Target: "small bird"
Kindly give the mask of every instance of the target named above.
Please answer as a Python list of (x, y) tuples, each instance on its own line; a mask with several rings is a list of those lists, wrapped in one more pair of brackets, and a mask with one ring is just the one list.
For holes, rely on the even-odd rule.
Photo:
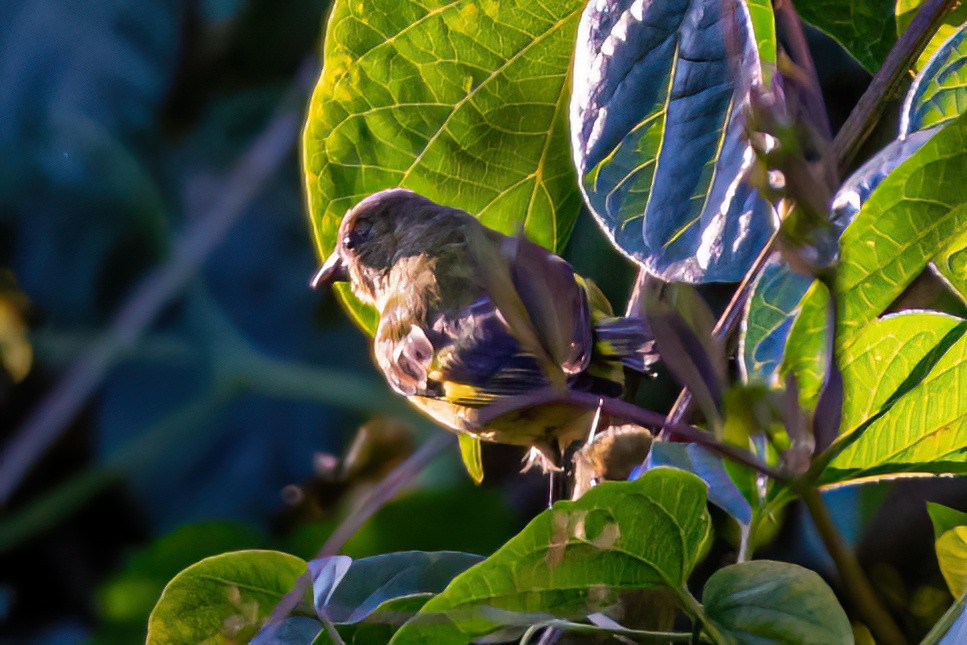
[(380, 313), (373, 349), (376, 362), (391, 387), (443, 426), (482, 440), (533, 447), (554, 464), (572, 442), (588, 438), (594, 412), (559, 403), (515, 410), (482, 424), (479, 419), (486, 407), (550, 387), (578, 389), (604, 396), (621, 396), (624, 384), (623, 365), (645, 373), (658, 357), (645, 319), (615, 317), (605, 296), (592, 282), (577, 275), (566, 261), (532, 242), (492, 231), (463, 210), (443, 206), (407, 189), (395, 188), (369, 195), (346, 213), (339, 228), (335, 249), (309, 283), (315, 288), (347, 279), (355, 295)]

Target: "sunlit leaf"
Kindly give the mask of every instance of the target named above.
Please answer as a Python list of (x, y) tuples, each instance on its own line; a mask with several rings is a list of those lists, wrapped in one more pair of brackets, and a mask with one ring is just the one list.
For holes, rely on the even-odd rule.
[(232, 552), (204, 559), (182, 571), (167, 586), (149, 618), (147, 645), (182, 645), (186, 643), (227, 643), (247, 641), (255, 636), (262, 626), (263, 620), (306, 570), (306, 562), (298, 558), (281, 552), (252, 550)]
[(967, 592), (967, 525), (962, 525), (947, 531), (938, 537), (936, 541), (936, 549), (941, 571), (954, 598), (962, 598)]
[(774, 224), (771, 208), (743, 180), (754, 158), (744, 127), (750, 88), (760, 80), (756, 37), (767, 38), (765, 31), (755, 31), (745, 2), (712, 0), (679, 0), (643, 3), (627, 0), (605, 0), (589, 3), (582, 19), (575, 56), (571, 120), (572, 148), (586, 202), (615, 245), (654, 274), (670, 280), (698, 282), (739, 280), (769, 237)]
[(606, 482), (593, 488), (575, 502), (559, 502), (536, 518), (519, 534), (488, 559), (457, 577), (444, 592), (428, 602), (417, 616), (396, 633), (393, 643), (464, 643), (507, 626), (522, 628), (543, 616), (581, 617), (614, 605), (619, 589), (665, 588), (681, 594), (710, 530), (710, 519), (706, 510), (706, 487), (696, 476), (679, 470), (662, 468), (647, 472), (635, 482)]
[(852, 642), (853, 638), (850, 622), (832, 591), (817, 573), (793, 564), (763, 560), (755, 560), (725, 567), (715, 572), (706, 584), (703, 594), (706, 618), (736, 643), (757, 643), (790, 642), (821, 645)]
[(913, 155), (890, 173), (870, 196), (851, 225), (845, 231), (841, 239), (841, 260), (836, 278), (839, 295), (839, 332), (848, 334), (857, 331), (881, 313), (924, 269), (943, 242), (967, 229), (967, 184), (962, 177), (967, 158), (967, 114), (952, 122), (928, 141)]
[[(324, 256), (333, 249), (338, 225), (346, 210), (365, 195), (387, 187), (405, 186), (445, 205), (463, 208), (491, 227), (512, 235), (522, 227), (529, 238), (553, 250), (562, 249), (581, 205), (568, 152), (566, 115), (569, 63), (582, 2), (572, 0), (544, 5), (518, 0), (498, 4), (479, 0), (405, 0), (389, 4), (375, 0), (336, 0), (326, 30), (323, 72), (311, 102), (304, 137), (304, 162), (311, 220), (319, 253)], [(373, 311), (364, 308), (344, 289), (339, 294), (356, 320), (371, 332), (374, 327)]]
[(933, 266), (963, 301), (967, 302), (967, 229), (965, 231), (952, 238), (933, 259)]
[[(907, 95), (901, 116), (900, 135), (905, 136), (912, 132), (948, 122), (967, 111), (967, 22), (958, 29), (947, 28), (948, 39), (943, 43), (916, 78)], [(967, 19), (967, 4), (962, 3), (958, 12), (962, 14), (962, 18)]]
[[(961, 2), (956, 4), (943, 16), (943, 20), (935, 33), (925, 47), (916, 64), (916, 69), (923, 69), (931, 58), (941, 46), (967, 22), (967, 5)], [(896, 14), (897, 34), (901, 35), (909, 26), (916, 14), (924, 3), (924, 0), (896, 0)]]
[(962, 525), (967, 525), (967, 513), (939, 504), (931, 502), (927, 502), (927, 510), (933, 526), (935, 537), (939, 538), (945, 532)]
[(919, 312), (892, 315), (869, 325), (844, 352), (841, 360), (845, 389), (841, 436), (833, 450), (841, 450), (826, 468), (822, 478), (825, 483), (835, 483), (857, 478), (904, 473), (967, 473), (967, 400), (963, 395), (962, 384), (967, 377), (967, 323), (951, 316)]
[(476, 436), (464, 433), (458, 436), (461, 458), (464, 465), (467, 471), (474, 483), (479, 484), (483, 481), (484, 477), (480, 439)]
[(895, 0), (813, 0), (798, 3), (794, 6), (803, 19), (829, 35), (840, 43), (870, 72), (877, 71), (897, 38), (894, 11)]

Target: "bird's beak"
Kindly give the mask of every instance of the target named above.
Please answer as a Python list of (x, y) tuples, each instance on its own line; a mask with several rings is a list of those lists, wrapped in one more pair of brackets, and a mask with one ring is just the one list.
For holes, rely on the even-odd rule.
[(344, 263), (338, 252), (334, 251), (328, 258), (323, 265), (312, 277), (309, 284), (314, 289), (340, 281), (347, 281), (349, 276)]

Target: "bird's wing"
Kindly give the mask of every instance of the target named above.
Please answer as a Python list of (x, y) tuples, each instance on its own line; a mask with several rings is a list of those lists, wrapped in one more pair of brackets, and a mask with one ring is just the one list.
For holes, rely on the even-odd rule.
[(587, 295), (569, 263), (538, 245), (521, 238), (505, 238), (502, 249), (510, 264), (513, 283), (541, 340), (551, 357), (566, 374), (576, 374), (587, 368), (592, 352), (592, 336), (591, 313)]

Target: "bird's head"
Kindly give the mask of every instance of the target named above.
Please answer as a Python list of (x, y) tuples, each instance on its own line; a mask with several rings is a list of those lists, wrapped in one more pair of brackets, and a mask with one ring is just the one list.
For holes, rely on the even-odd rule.
[(363, 301), (372, 304), (376, 301), (381, 281), (401, 259), (414, 256), (435, 256), (459, 228), (459, 217), (464, 212), (442, 206), (414, 192), (399, 187), (375, 193), (365, 198), (348, 211), (340, 225), (337, 237), (336, 247), (310, 282), (313, 288), (339, 281), (349, 281), (354, 293)]

